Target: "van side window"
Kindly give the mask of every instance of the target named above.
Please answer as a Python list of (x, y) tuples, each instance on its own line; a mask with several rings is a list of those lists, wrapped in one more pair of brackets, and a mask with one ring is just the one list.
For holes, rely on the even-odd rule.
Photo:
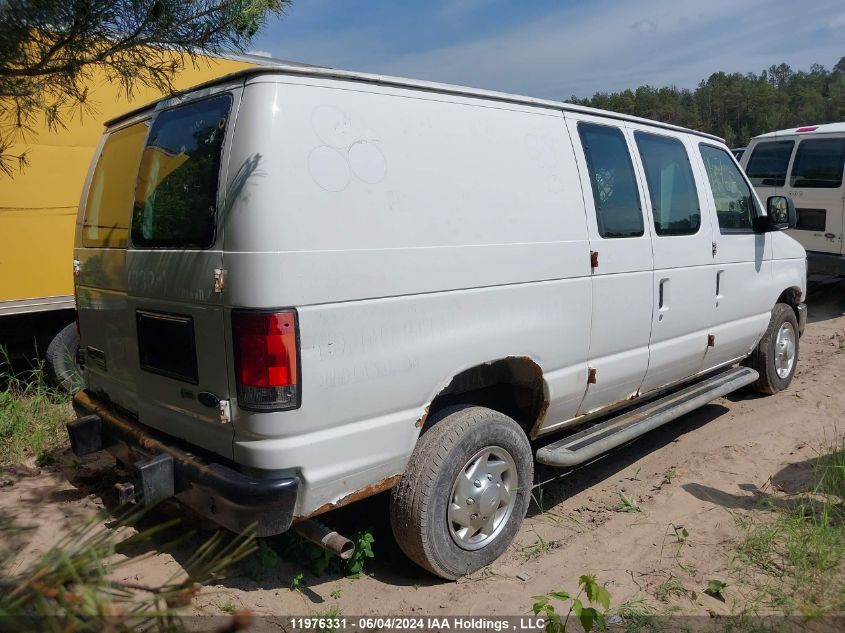
[(812, 140), (803, 140), (799, 143), (790, 178), (790, 186), (800, 188), (838, 188), (842, 186), (845, 163), (845, 139), (816, 139)]
[(775, 141), (758, 143), (753, 149), (746, 166), (746, 172), (753, 186), (761, 186), (782, 187), (785, 183), (787, 169), (794, 145), (794, 141), (788, 140), (786, 141)]
[(195, 102), (162, 112), (155, 118), (143, 153), (135, 196), (131, 236), (134, 244), (142, 247), (209, 248), (214, 241), (218, 184), (223, 140), (232, 100), (228, 94)]
[(85, 207), (82, 231), (82, 243), (84, 247), (127, 248), (129, 223), (133, 197), (141, 155), (149, 125), (149, 121), (142, 121), (110, 133), (103, 146), (92, 176)]
[(656, 232), (658, 236), (689, 235), (697, 233), (701, 224), (701, 215), (695, 182), (687, 153), (682, 142), (676, 138), (637, 131), (634, 136), (642, 159), (650, 196)]
[(721, 233), (753, 232), (753, 220), (756, 214), (753, 194), (735, 163), (724, 149), (701, 143), (699, 147), (713, 195)]
[(642, 236), (645, 232), (640, 200), (632, 164), (624, 136), (619, 128), (582, 122), (577, 125), (586, 157), (595, 206), (599, 234), (604, 238), (618, 238)]

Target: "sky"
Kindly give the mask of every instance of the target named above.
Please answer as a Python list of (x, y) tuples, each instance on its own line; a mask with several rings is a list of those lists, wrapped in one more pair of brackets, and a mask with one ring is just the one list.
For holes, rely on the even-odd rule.
[(692, 88), (714, 72), (758, 72), (781, 61), (804, 71), (817, 62), (830, 69), (845, 53), (845, 0), (424, 0), (295, 0), (284, 18), (272, 19), (252, 43), (250, 52), (330, 67), (444, 82), (558, 100), (636, 87), (643, 84)]

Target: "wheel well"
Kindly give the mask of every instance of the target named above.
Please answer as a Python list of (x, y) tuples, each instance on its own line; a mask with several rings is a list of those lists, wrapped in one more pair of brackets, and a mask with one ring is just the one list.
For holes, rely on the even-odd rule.
[(790, 287), (782, 292), (778, 298), (776, 303), (783, 303), (791, 306), (796, 313), (797, 317), (798, 306), (802, 298), (802, 292), (800, 288), (796, 287)]
[(525, 431), (528, 436), (536, 422), (544, 415), (548, 402), (542, 370), (536, 362), (527, 357), (509, 357), (469, 368), (454, 376), (450, 383), (440, 392), (430, 404), (423, 432), (430, 428), (436, 418), (433, 414), (447, 407), (459, 404), (469, 404), (483, 406), (500, 412), (514, 419)]

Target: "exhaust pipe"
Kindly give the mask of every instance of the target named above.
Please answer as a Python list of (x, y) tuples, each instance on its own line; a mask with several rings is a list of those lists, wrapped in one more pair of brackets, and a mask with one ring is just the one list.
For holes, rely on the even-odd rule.
[(349, 560), (355, 551), (355, 547), (351, 540), (350, 540), (317, 521), (309, 519), (299, 522), (292, 526), (293, 530), (303, 537), (344, 560)]

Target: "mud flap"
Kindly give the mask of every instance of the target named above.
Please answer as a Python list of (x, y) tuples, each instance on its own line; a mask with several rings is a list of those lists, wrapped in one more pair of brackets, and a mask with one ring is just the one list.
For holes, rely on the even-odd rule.
[(103, 449), (102, 432), (102, 419), (97, 415), (86, 415), (66, 424), (72, 451), (78, 457), (97, 452)]
[(175, 495), (174, 465), (173, 458), (167, 453), (157, 455), (149, 460), (136, 462), (134, 465), (136, 477), (140, 485), (140, 501), (145, 505), (150, 506), (158, 503)]

